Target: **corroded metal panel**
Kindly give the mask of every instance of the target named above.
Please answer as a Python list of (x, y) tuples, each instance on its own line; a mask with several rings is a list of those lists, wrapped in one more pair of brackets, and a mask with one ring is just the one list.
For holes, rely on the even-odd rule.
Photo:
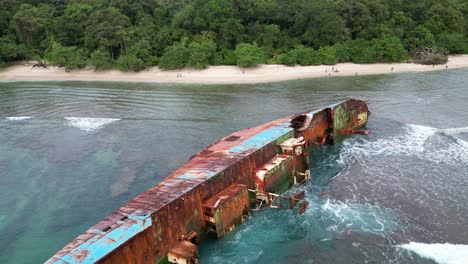
[(151, 218), (147, 215), (128, 215), (126, 218), (106, 227), (97, 233), (97, 229), (93, 229), (94, 235), (87, 240), (82, 242), (74, 248), (70, 248), (69, 253), (59, 257), (56, 257), (56, 261), (50, 263), (63, 263), (63, 262), (72, 264), (75, 263), (94, 263), (98, 261), (130, 239), (134, 237), (134, 235), (139, 233), (150, 227), (152, 223)]
[(340, 131), (352, 130), (357, 129), (364, 127), (367, 123), (368, 113), (369, 113), (367, 105), (364, 101), (360, 100), (354, 100), (350, 99), (338, 105), (333, 108), (333, 124), (334, 136), (335, 140), (340, 141), (346, 136), (346, 133), (341, 133)]
[(203, 204), (205, 220), (212, 225), (212, 229), (216, 232), (218, 238), (223, 237), (228, 232), (232, 230), (237, 225), (241, 223), (244, 215), (250, 213), (250, 204), (247, 186), (242, 184), (233, 184), (211, 198)]
[(304, 138), (308, 144), (312, 144), (316, 143), (323, 144), (332, 131), (333, 125), (331, 115), (331, 109), (327, 108), (322, 110), (310, 112), (305, 114), (310, 118), (310, 122), (305, 125), (307, 125), (300, 133)]
[(276, 156), (254, 172), (254, 176), (257, 190), (275, 193), (280, 193), (286, 191), (293, 183), (292, 171), (294, 170), (294, 161), (292, 155), (281, 154)]
[(197, 260), (198, 251), (197, 246), (187, 241), (182, 241), (174, 247), (168, 254), (168, 258), (169, 262), (179, 264), (191, 264), (196, 262)]

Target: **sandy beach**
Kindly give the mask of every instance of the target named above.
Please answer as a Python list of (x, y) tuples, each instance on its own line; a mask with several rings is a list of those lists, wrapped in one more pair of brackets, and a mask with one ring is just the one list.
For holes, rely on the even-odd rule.
[(188, 69), (167, 71), (155, 67), (139, 72), (122, 72), (115, 70), (106, 71), (78, 70), (67, 72), (62, 68), (52, 66), (47, 69), (37, 68), (32, 69), (31, 65), (22, 64), (9, 67), (0, 71), (0, 81), (108, 81), (133, 82), (178, 83), (234, 84), (239, 83), (261, 83), (290, 80), (322, 77), (323, 78), (342, 76), (347, 76), (381, 74), (391, 74), (413, 72), (435, 71), (468, 67), (468, 55), (450, 56), (447, 65), (423, 65), (411, 63), (387, 63), (365, 64), (341, 63), (336, 65), (300, 66), (268, 65), (260, 65), (254, 68), (240, 68), (236, 66), (211, 66), (202, 70)]

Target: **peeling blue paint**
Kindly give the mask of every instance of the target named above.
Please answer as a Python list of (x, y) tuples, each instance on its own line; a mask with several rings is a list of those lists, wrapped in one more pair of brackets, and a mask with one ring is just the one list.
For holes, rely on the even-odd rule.
[(257, 149), (262, 147), (293, 131), (293, 129), (288, 127), (278, 126), (275, 126), (263, 131), (256, 135), (248, 139), (236, 146), (227, 151), (233, 153), (238, 153), (250, 149)]
[(142, 215), (129, 215), (128, 220), (120, 223), (123, 224), (107, 232), (101, 232), (95, 235), (94, 237), (78, 246), (77, 248), (68, 254), (63, 256), (60, 260), (55, 261), (56, 264), (61, 264), (64, 262), (71, 264), (80, 263), (93, 263), (105, 256), (124, 243), (152, 225), (151, 217)]
[(190, 173), (185, 173), (183, 174), (178, 176), (177, 178), (182, 179), (188, 179), (188, 180), (192, 179), (196, 179), (200, 178), (200, 175), (198, 175)]

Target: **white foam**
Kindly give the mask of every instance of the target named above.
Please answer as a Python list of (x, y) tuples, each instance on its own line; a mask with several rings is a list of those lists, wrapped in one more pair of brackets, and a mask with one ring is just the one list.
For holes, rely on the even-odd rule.
[(467, 127), (453, 128), (441, 129), (441, 131), (449, 135), (453, 135), (463, 133), (468, 133), (468, 125)]
[(327, 229), (338, 233), (347, 232), (351, 230), (368, 233), (373, 233), (379, 235), (383, 235), (387, 232), (390, 232), (398, 227), (398, 222), (392, 211), (375, 205), (350, 203), (349, 201), (344, 202), (327, 199), (324, 204), (321, 205), (321, 214), (329, 223), (333, 223)]
[[(386, 156), (396, 155), (399, 156), (416, 156), (427, 161), (436, 163), (445, 162), (451, 164), (457, 164), (468, 161), (468, 144), (460, 138), (453, 137), (454, 140), (448, 140), (439, 137), (443, 134), (450, 136), (450, 133), (461, 133), (466, 128), (461, 128), (439, 129), (432, 127), (411, 124), (407, 124), (399, 135), (385, 138), (380, 138), (374, 141), (367, 141), (355, 142), (347, 141), (343, 142), (344, 149), (340, 154), (338, 162), (345, 164), (351, 159), (360, 161), (363, 157)], [(435, 140), (444, 140), (442, 147), (435, 147), (431, 142)]]
[(91, 132), (100, 129), (109, 124), (120, 120), (121, 119), (111, 118), (99, 118), (79, 117), (68, 117), (64, 118), (68, 121), (68, 125), (79, 128), (79, 129), (87, 132)]
[(33, 117), (27, 116), (17, 116), (15, 117), (6, 117), (7, 120), (12, 121), (18, 121), (30, 119)]
[(415, 253), (424, 258), (430, 259), (440, 264), (464, 264), (468, 263), (468, 245), (460, 244), (451, 244), (447, 243), (431, 244), (412, 242), (408, 244), (399, 245), (398, 247), (411, 251)]

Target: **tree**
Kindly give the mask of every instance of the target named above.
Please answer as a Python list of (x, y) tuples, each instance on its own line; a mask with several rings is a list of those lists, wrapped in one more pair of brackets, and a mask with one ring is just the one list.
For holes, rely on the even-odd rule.
[(167, 47), (163, 55), (160, 59), (159, 66), (164, 69), (176, 69), (186, 67), (184, 66), (188, 63), (187, 62), (189, 55), (190, 55), (184, 40), (180, 42), (175, 44), (169, 47)]
[(145, 40), (149, 42), (150, 43), (155, 43), (159, 27), (155, 24), (154, 19), (151, 15), (144, 15), (140, 17), (139, 17), (135, 23), (137, 25), (134, 25), (133, 30), (132, 42), (137, 42), (141, 40)]
[(38, 7), (33, 6), (29, 4), (22, 4), (18, 10), (15, 14), (13, 18), (13, 22), (18, 38), (27, 46), (31, 46), (34, 44), (38, 44), (39, 41), (43, 39), (48, 35), (48, 31), (50, 15), (52, 11), (50, 7), (46, 5), (41, 5)]
[(377, 56), (376, 52), (374, 48), (369, 41), (362, 39), (359, 39), (348, 42), (348, 44), (351, 48), (350, 49), (350, 57), (352, 62), (357, 63), (372, 63), (377, 61)]
[(355, 1), (351, 1), (347, 4), (345, 4), (343, 12), (343, 18), (345, 19), (347, 27), (350, 30), (352, 39), (362, 38), (360, 39), (370, 40), (376, 37), (380, 34), (380, 25), (386, 23), (389, 19), (389, 5), (380, 0), (367, 1), (365, 0), (359, 0)]
[(67, 6), (63, 14), (55, 19), (55, 25), (56, 39), (61, 43), (67, 46), (75, 46), (77, 45), (82, 46), (84, 43), (85, 30), (88, 17), (89, 17), (92, 11), (92, 6), (86, 4), (72, 3)]
[(333, 65), (337, 63), (338, 61), (337, 55), (337, 51), (335, 47), (327, 46), (323, 47), (321, 47), (318, 51), (321, 63), (327, 65)]
[(464, 49), (463, 53), (466, 54), (468, 54), (468, 37), (465, 37), (464, 40)]
[(117, 66), (119, 70), (124, 71), (139, 71), (145, 69), (145, 62), (133, 54), (122, 54), (117, 60)]
[(18, 9), (18, 5), (16, 1), (0, 1), (0, 36), (7, 35), (9, 32), (9, 26), (15, 11)]
[(279, 55), (276, 61), (278, 62), (276, 63), (292, 66), (298, 64), (299, 62), (298, 63), (299, 58), (298, 58), (296, 53), (291, 50), (286, 53), (282, 54)]
[(225, 22), (226, 22), (233, 18), (236, 12), (233, 5), (233, 1), (229, 0), (194, 0), (193, 2), (187, 5), (181, 10), (174, 15), (173, 24), (174, 26), (184, 28), (196, 32), (200, 32), (204, 30), (210, 30), (215, 32), (219, 32)]
[(218, 36), (220, 44), (223, 46), (227, 48), (232, 49), (239, 43), (243, 40), (242, 39), (244, 32), (244, 28), (240, 20), (232, 18), (230, 19), (229, 19), (225, 22), (221, 24), (220, 29), (218, 32)]
[(279, 26), (274, 24), (270, 24), (272, 25), (266, 25), (263, 27), (263, 31), (260, 35), (258, 39), (258, 41), (261, 47), (265, 48), (271, 52), (271, 51), (279, 46), (282, 38), (282, 34)]
[[(44, 51), (67, 53), (71, 59), (82, 55), (81, 60), (72, 60), (75, 68), (85, 61), (97, 69), (116, 67), (131, 70), (158, 64), (167, 68), (190, 67), (202, 68), (212, 64), (251, 64), (275, 62), (279, 63), (309, 65), (351, 61), (361, 63), (384, 61), (404, 60), (407, 52), (413, 56), (417, 50), (440, 47), (437, 51), (451, 53), (468, 52), (468, 2), (463, 0), (280, 0), (140, 0), (1, 0), (0, 5), (0, 38), (5, 43), (0, 43), (0, 60), (7, 61), (28, 58), (39, 59), (44, 56)], [(250, 50), (259, 51), (254, 47), (260, 48), (259, 54), (241, 53)], [(236, 46), (248, 43), (259, 43), (240, 46), (236, 53)], [(52, 39), (59, 44), (52, 49)]]
[(351, 60), (351, 48), (348, 44), (348, 42), (339, 42), (341, 43), (337, 43), (334, 45), (336, 52), (337, 61), (340, 62), (346, 62)]
[(155, 57), (152, 53), (152, 48), (148, 40), (141, 40), (135, 43), (127, 49), (126, 54), (131, 55), (136, 58), (137, 58), (143, 62), (145, 66), (151, 65), (152, 63), (155, 59), (154, 57)]
[(164, 26), (157, 32), (155, 41), (153, 44), (153, 46), (156, 52), (156, 55), (162, 55), (165, 49), (170, 46), (174, 44), (173, 30), (172, 28), (168, 26)]
[(312, 48), (310, 48), (302, 46), (297, 46), (297, 47), (291, 50), (286, 53), (279, 56), (278, 61), (279, 63), (289, 65), (297, 65), (295, 64), (304, 65), (320, 65), (321, 63), (320, 56), (319, 58), (319, 53)]
[(114, 64), (114, 60), (112, 58), (110, 53), (106, 50), (102, 48), (96, 50), (92, 53), (91, 54), (89, 60), (88, 59), (88, 64), (94, 67), (94, 69), (99, 70), (103, 70), (110, 69), (112, 68)]
[(217, 52), (215, 56), (215, 59), (214, 64), (217, 65), (236, 65), (237, 63), (236, 56), (234, 51), (229, 49), (224, 48), (220, 50), (222, 51)]
[(391, 34), (401, 38), (406, 38), (415, 30), (416, 26), (416, 22), (410, 17), (405, 13), (401, 11), (398, 11), (394, 13), (392, 19), (388, 22), (387, 26), (392, 30)]
[(424, 48), (431, 48), (435, 46), (435, 38), (431, 31), (425, 27), (421, 25), (420, 25), (413, 31), (407, 39), (407, 48), (412, 52), (419, 49)]
[(293, 7), (296, 13), (292, 18), (293, 22), (291, 29), (294, 34), (301, 36), (302, 40), (310, 46), (317, 48), (321, 46), (332, 45), (341, 40), (345, 39), (346, 33), (344, 26), (345, 21), (339, 16), (337, 4), (331, 1), (297, 1), (297, 5)]
[(252, 19), (254, 19), (262, 23), (269, 24), (273, 19), (273, 21), (278, 19), (282, 11), (279, 6), (278, 1), (274, 0), (255, 0), (253, 4), (253, 10)]
[(256, 43), (251, 44), (249, 43), (241, 43), (236, 46), (235, 53), (235, 55), (237, 63), (238, 66), (245, 67), (252, 67), (265, 62), (265, 60), (263, 52), (258, 46)]
[(50, 46), (45, 52), (44, 57), (50, 64), (66, 67), (64, 68), (69, 69), (73, 69), (82, 68), (86, 66), (86, 62), (85, 58), (87, 57), (84, 51), (74, 46), (69, 47), (65, 47), (53, 40)]
[(444, 1), (444, 3), (437, 3), (433, 5), (429, 8), (425, 14), (425, 19), (424, 26), (428, 28), (433, 34), (440, 34), (444, 32), (463, 33), (464, 31), (464, 18), (462, 12), (455, 6), (453, 1)]
[(9, 61), (19, 59), (24, 59), (28, 57), (28, 53), (26, 48), (24, 44), (17, 44), (13, 36), (4, 36), (0, 38), (0, 60), (5, 61)]
[(187, 62), (186, 66), (195, 68), (200, 69), (206, 68), (209, 64), (213, 64), (216, 52), (216, 44), (210, 40), (199, 42), (191, 42), (188, 47), (188, 53), (190, 54)]
[(379, 61), (390, 62), (399, 62), (404, 60), (408, 58), (408, 53), (404, 48), (399, 38), (391, 35), (385, 35), (381, 37), (372, 41), (373, 46), (376, 56), (375, 58)]
[(117, 55), (123, 53), (125, 47), (124, 46), (127, 30), (131, 23), (129, 18), (121, 13), (115, 7), (109, 7), (105, 9), (99, 10), (92, 14), (88, 21), (85, 32), (85, 44), (88, 49), (93, 50), (99, 48), (104, 48), (109, 50), (113, 58)]
[(465, 50), (466, 46), (468, 43), (466, 43), (466, 39), (462, 34), (454, 33), (443, 33), (437, 36), (437, 47), (442, 48), (450, 52), (451, 53), (456, 54), (463, 53)]

